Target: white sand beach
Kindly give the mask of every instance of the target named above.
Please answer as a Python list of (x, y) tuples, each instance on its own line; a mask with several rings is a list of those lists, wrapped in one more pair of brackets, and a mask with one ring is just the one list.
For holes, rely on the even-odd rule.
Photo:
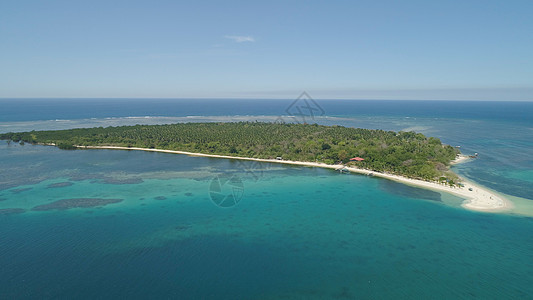
[[(413, 179), (397, 175), (372, 171), (354, 167), (346, 167), (351, 172), (367, 175), (370, 175), (395, 181), (414, 186), (453, 194), (465, 199), (462, 205), (465, 208), (472, 210), (488, 212), (498, 212), (510, 210), (513, 206), (512, 202), (492, 191), (461, 178), (463, 187), (453, 187), (439, 183)], [(196, 153), (180, 151), (144, 148), (109, 146), (81, 146), (78, 148), (89, 149), (102, 149), (133, 150), (181, 154), (195, 156), (219, 158), (245, 160), (274, 163), (326, 168), (333, 169), (340, 169), (345, 168), (345, 165), (332, 165), (321, 163), (305, 162), (284, 160), (251, 158), (209, 154)], [(459, 154), (458, 158), (451, 164), (455, 164), (467, 161), (470, 157)]]
[(468, 161), (472, 158), (471, 157), (466, 155), (460, 154), (458, 155), (457, 155), (456, 159), (449, 164), (453, 165), (463, 163)]

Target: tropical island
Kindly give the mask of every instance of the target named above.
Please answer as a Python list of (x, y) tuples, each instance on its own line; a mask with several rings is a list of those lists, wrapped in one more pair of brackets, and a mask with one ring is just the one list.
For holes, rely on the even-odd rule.
[[(297, 124), (285, 124), (250, 122), (238, 123), (188, 123), (165, 125), (146, 125), (73, 129), (68, 130), (38, 131), (0, 134), (0, 139), (36, 144), (53, 144), (62, 149), (75, 149), (79, 146), (116, 146), (184, 151), (196, 153), (267, 159), (280, 158), (285, 160), (355, 165), (362, 168), (379, 172), (385, 172), (425, 180), (437, 180), (441, 177), (445, 177), (453, 185), (456, 179), (453, 173), (449, 172), (447, 167), (459, 152), (456, 148), (442, 144), (438, 138), (427, 138), (423, 134), (412, 132), (399, 132), (330, 126)], [(352, 162), (349, 158), (360, 157), (365, 160)]]
[(95, 148), (167, 152), (192, 155), (252, 160), (332, 168), (388, 178), (419, 186), (451, 192), (471, 200), (463, 206), (473, 209), (487, 210), (500, 209), (510, 206), (508, 202), (494, 194), (463, 180), (450, 170), (449, 166), (461, 156), (458, 149), (441, 143), (440, 139), (413, 132), (400, 132), (311, 124), (248, 122), (236, 123), (185, 123), (162, 125), (144, 125), (71, 129), (67, 130), (37, 131), (0, 134), (2, 140), (35, 144), (54, 145), (62, 149)]

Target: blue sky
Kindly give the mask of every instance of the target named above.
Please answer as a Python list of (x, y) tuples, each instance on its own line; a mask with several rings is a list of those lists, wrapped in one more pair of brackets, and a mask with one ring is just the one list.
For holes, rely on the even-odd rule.
[(8, 1), (0, 2), (0, 97), (150, 97), (295, 98), (304, 90), (316, 98), (398, 99), (533, 100), (533, 1), (467, 1), (131, 1)]

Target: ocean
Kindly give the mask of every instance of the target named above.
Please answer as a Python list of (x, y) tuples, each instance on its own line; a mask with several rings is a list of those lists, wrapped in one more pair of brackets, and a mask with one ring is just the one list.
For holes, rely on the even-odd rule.
[(454, 298), (511, 299), (532, 297), (533, 272), (533, 102), (316, 100), (304, 97), (298, 100), (233, 99), (0, 99), (0, 132), (182, 122), (265, 121), (303, 122), (400, 131), (415, 131), (440, 138), (443, 142), (460, 148), (464, 154), (478, 153), (478, 158), (452, 168), (460, 175), (509, 197), (517, 206), (510, 212), (497, 214), (468, 211), (459, 206), (463, 200), (452, 195), (411, 187), (386, 180), (359, 175), (347, 175), (324, 169), (136, 151), (100, 150), (67, 151), (47, 146), (21, 145), (0, 140), (0, 299), (115, 298), (240, 299), (351, 299)]

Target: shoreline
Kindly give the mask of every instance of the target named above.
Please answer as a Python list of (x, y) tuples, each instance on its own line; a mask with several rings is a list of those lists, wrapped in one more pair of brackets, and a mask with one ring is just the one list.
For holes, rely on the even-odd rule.
[[(402, 176), (379, 172), (353, 167), (347, 167), (339, 164), (335, 165), (331, 165), (323, 163), (270, 159), (251, 158), (222, 155), (197, 153), (182, 151), (131, 147), (109, 146), (76, 146), (80, 149), (97, 149), (120, 150), (130, 150), (179, 154), (193, 156), (244, 160), (273, 163), (325, 168), (337, 170), (345, 168), (351, 172), (365, 175), (369, 175), (399, 182), (405, 184), (422, 188), (450, 193), (465, 199), (461, 205), (464, 208), (471, 210), (485, 212), (502, 212), (512, 209), (513, 205), (511, 201), (484, 187), (482, 187), (462, 178), (461, 179), (463, 187), (452, 187), (434, 182), (425, 181), (417, 179), (413, 179)], [(460, 155), (451, 164), (458, 164), (469, 160), (468, 156)]]

